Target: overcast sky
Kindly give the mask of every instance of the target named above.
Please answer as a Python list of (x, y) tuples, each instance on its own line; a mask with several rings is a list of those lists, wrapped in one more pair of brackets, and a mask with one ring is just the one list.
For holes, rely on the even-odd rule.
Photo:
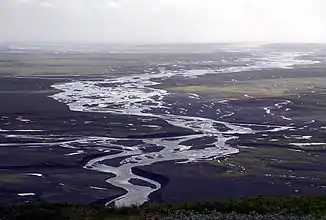
[(76, 41), (117, 43), (169, 43), (249, 41), (290, 42), (326, 42), (326, 0), (0, 0), (0, 41)]

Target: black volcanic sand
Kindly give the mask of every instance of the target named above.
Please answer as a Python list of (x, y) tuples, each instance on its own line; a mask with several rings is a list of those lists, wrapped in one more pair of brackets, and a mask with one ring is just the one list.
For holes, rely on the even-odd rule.
[[(156, 176), (156, 180), (160, 180), (164, 187), (159, 191), (152, 194), (151, 199), (170, 203), (190, 201), (211, 200), (218, 198), (234, 198), (265, 195), (266, 196), (306, 195), (320, 195), (326, 193), (326, 188), (317, 188), (310, 185), (316, 185), (316, 180), (302, 179), (294, 180), (290, 178), (272, 177), (260, 176), (254, 174), (250, 175), (227, 177), (220, 176), (230, 169), (225, 166), (219, 166), (205, 163), (189, 164), (176, 164), (172, 162), (163, 162), (149, 166), (137, 168), (146, 172), (143, 173), (152, 174), (147, 176), (153, 178), (153, 172)], [(317, 183), (326, 185), (326, 180)]]
[[(57, 138), (64, 140), (72, 140), (86, 136), (123, 137), (153, 137), (183, 134), (190, 134), (188, 130), (177, 129), (169, 126), (164, 122), (157, 119), (149, 120), (148, 125), (159, 125), (163, 128), (153, 131), (149, 127), (143, 126), (146, 122), (140, 121), (137, 117), (90, 113), (74, 112), (70, 111), (68, 107), (48, 97), (58, 91), (51, 89), (50, 85), (61, 81), (50, 79), (11, 78), (3, 77), (0, 81), (0, 128), (4, 130), (43, 130), (45, 131), (26, 132), (20, 131), (0, 132), (0, 203), (6, 204), (10, 203), (43, 201), (54, 202), (83, 203), (103, 203), (124, 193), (123, 189), (116, 188), (104, 181), (113, 175), (86, 170), (82, 168), (89, 160), (101, 156), (109, 155), (109, 153), (101, 153), (97, 150), (100, 146), (95, 145), (75, 146), (84, 150), (82, 154), (68, 156), (78, 150), (63, 148), (55, 144), (49, 146), (41, 144), (58, 142)], [(35, 135), (49, 139), (20, 138), (19, 135)], [(19, 143), (32, 143), (37, 143), (31, 147), (20, 146)], [(35, 193), (35, 196), (18, 196), (19, 193)], [(25, 173), (42, 174), (43, 177), (26, 175)], [(132, 145), (140, 141), (130, 142), (125, 145)], [(1, 145), (1, 143), (10, 143), (10, 146)], [(137, 128), (136, 132), (131, 128)], [(121, 145), (123, 141), (117, 142)], [(136, 179), (136, 183), (141, 184)]]
[[(9, 78), (5, 77), (0, 79), (0, 100), (2, 104), (0, 110), (0, 129), (5, 130), (45, 130), (43, 131), (28, 132), (20, 131), (0, 132), (0, 144), (9, 142), (10, 146), (0, 145), (0, 180), (1, 192), (0, 203), (7, 204), (11, 203), (44, 201), (53, 202), (84, 203), (97, 203), (102, 204), (113, 198), (123, 194), (125, 190), (114, 187), (104, 181), (113, 175), (86, 170), (82, 167), (90, 160), (100, 156), (110, 155), (107, 153), (99, 153), (97, 145), (75, 146), (84, 149), (84, 154), (72, 155), (67, 155), (78, 150), (63, 148), (55, 144), (58, 137), (62, 140), (72, 140), (86, 136), (127, 137), (143, 138), (158, 137), (166, 137), (183, 134), (192, 134), (187, 129), (177, 129), (169, 126), (164, 122), (157, 119), (149, 120), (148, 125), (156, 124), (163, 128), (153, 131), (148, 127), (139, 125), (146, 125), (146, 122), (140, 121), (137, 117), (90, 113), (74, 112), (70, 111), (68, 107), (48, 97), (56, 92), (49, 86), (60, 81), (51, 79)], [(19, 138), (20, 135), (33, 135), (43, 137), (48, 139)], [(21, 146), (20, 143), (32, 143), (37, 143), (30, 147)], [(20, 193), (33, 193), (36, 195), (19, 196)], [(138, 145), (139, 141), (130, 142), (125, 145)], [(41, 145), (44, 143), (55, 143), (51, 146)], [(136, 184), (145, 184), (136, 180), (132, 180)], [(27, 174), (42, 174), (42, 177)], [(123, 144), (124, 140), (116, 143)], [(136, 132), (131, 128), (137, 128)], [(153, 151), (150, 147), (147, 151)]]
[[(325, 157), (325, 145), (298, 147), (290, 143), (325, 143), (326, 119), (324, 113), (326, 96), (321, 87), (314, 94), (300, 93), (283, 97), (273, 97), (235, 100), (220, 104), (209, 95), (203, 94), (201, 101), (189, 98), (187, 94), (175, 94), (167, 97), (166, 101), (174, 105), (170, 113), (198, 116), (246, 124), (254, 123), (267, 124), (288, 125), (293, 128), (283, 132), (239, 135), (239, 139), (230, 141), (231, 146), (240, 147), (240, 153), (214, 161), (191, 164), (177, 164), (173, 162), (164, 162), (132, 169), (134, 173), (157, 181), (162, 184), (162, 189), (151, 195), (152, 201), (179, 202), (207, 199), (261, 195), (278, 196), (304, 194), (326, 194)], [(144, 122), (139, 117), (93, 113), (71, 112), (68, 107), (48, 97), (56, 92), (49, 85), (63, 81), (54, 79), (16, 78), (1, 77), (0, 82), (0, 130), (45, 130), (32, 133), (44, 138), (36, 140), (13, 135), (27, 135), (31, 133), (18, 131), (0, 132), (0, 202), (4, 204), (20, 202), (35, 202), (39, 201), (81, 203), (97, 203), (102, 204), (115, 197), (123, 194), (124, 190), (114, 187), (104, 181), (113, 175), (89, 171), (82, 167), (91, 159), (110, 154), (97, 150), (102, 146), (81, 144), (75, 149), (63, 148), (55, 144), (48, 146), (41, 143), (57, 142), (57, 138), (72, 140), (86, 136), (125, 137), (133, 138), (172, 137), (178, 135), (193, 134), (189, 130), (172, 127), (160, 119), (154, 119)], [(210, 75), (191, 80), (190, 83), (216, 86), (225, 81), (230, 81), (234, 78), (240, 80), (279, 77), (322, 77), (326, 75), (323, 68), (316, 69), (261, 71), (243, 73)], [(277, 111), (294, 120), (288, 121), (266, 115), (263, 108), (274, 104), (284, 99), (291, 100), (291, 112)], [(209, 143), (213, 141), (208, 138), (185, 144), (200, 149), (200, 143)], [(36, 142), (40, 144), (33, 147), (25, 147), (18, 144), (27, 142)], [(127, 146), (133, 146), (140, 141), (119, 141)], [(176, 82), (167, 80), (163, 86), (172, 87)], [(35, 193), (35, 196), (18, 196), (19, 193)], [(133, 178), (133, 184), (146, 185), (142, 182)], [(153, 129), (143, 125), (159, 125), (159, 129)], [(313, 136), (311, 140), (299, 140), (303, 136)], [(188, 84), (189, 80), (180, 79), (179, 84)], [(41, 173), (42, 177), (27, 175), (29, 173)], [(84, 150), (82, 154), (70, 155), (80, 149)], [(111, 165), (120, 163), (116, 161), (106, 161)], [(220, 125), (221, 131), (227, 131), (226, 126)], [(180, 112), (181, 107), (189, 110), (184, 113)], [(236, 112), (231, 116), (225, 116), (225, 114)], [(214, 103), (213, 107), (202, 107)], [(1, 143), (12, 143), (4, 147)], [(257, 125), (257, 129), (265, 130)]]
[[(42, 79), (6, 78), (0, 78), (0, 99), (1, 103), (0, 116), (0, 121), (1, 129), (8, 130), (26, 130), (30, 129), (39, 130), (46, 130), (40, 134), (48, 133), (52, 135), (77, 136), (98, 136), (121, 137), (133, 137), (137, 138), (141, 137), (166, 136), (181, 134), (190, 134), (191, 130), (175, 128), (170, 126), (165, 122), (159, 119), (152, 119), (145, 122), (134, 116), (128, 116), (114, 115), (99, 113), (93, 113), (73, 112), (65, 105), (54, 100), (48, 96), (57, 92), (49, 87), (59, 81)], [(154, 124), (162, 127), (162, 129), (153, 131), (149, 126)], [(19, 117), (30, 120), (30, 122), (23, 122), (19, 120)]]
[[(0, 199), (0, 203), (4, 204), (29, 201), (29, 202), (38, 201), (58, 202), (79, 203), (85, 204), (113, 196), (121, 195), (124, 191), (105, 183), (105, 180), (112, 175), (90, 171), (82, 168), (81, 162), (83, 157), (79, 155), (73, 156), (63, 156), (73, 150), (54, 146), (52, 148), (44, 147), (39, 148), (33, 147), (0, 147), (0, 154), (1, 159), (0, 164), (0, 182), (1, 188)], [(24, 197), (18, 196), (19, 193), (35, 193), (35, 196), (28, 196)], [(103, 188), (103, 190), (92, 188), (92, 186)], [(37, 175), (42, 174), (42, 176)]]

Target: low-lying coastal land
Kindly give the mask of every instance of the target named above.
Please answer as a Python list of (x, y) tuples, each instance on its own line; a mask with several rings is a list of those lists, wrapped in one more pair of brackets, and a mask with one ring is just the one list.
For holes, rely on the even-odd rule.
[(257, 49), (225, 46), (211, 51), (207, 45), (199, 52), (190, 50), (182, 53), (175, 50), (151, 51), (137, 50), (106, 52), (101, 51), (77, 52), (17, 49), (2, 47), (0, 55), (0, 204), (37, 204), (42, 202), (118, 206), (139, 205), (145, 203), (179, 203), (209, 200), (258, 196), (294, 196), (326, 195), (325, 156), (326, 139), (325, 97), (326, 93), (325, 46), (321, 45), (291, 49), (271, 45)]

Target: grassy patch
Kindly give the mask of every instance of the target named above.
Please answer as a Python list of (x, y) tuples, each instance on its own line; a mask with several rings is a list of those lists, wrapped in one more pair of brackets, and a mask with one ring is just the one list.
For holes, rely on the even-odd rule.
[(27, 177), (22, 175), (16, 174), (10, 174), (4, 173), (0, 173), (0, 185), (4, 183), (12, 183), (24, 181), (24, 178)]
[(282, 78), (268, 79), (252, 80), (227, 83), (217, 86), (197, 85), (181, 86), (168, 88), (169, 91), (173, 92), (190, 93), (194, 93), (210, 95), (214, 94), (220, 96), (224, 98), (241, 98), (245, 95), (253, 96), (258, 98), (282, 96), (286, 95), (297, 94), (300, 92), (306, 92), (313, 91), (317, 88), (326, 88), (326, 77), (301, 77), (299, 78)]
[(256, 213), (260, 215), (286, 215), (305, 216), (309, 215), (318, 218), (326, 217), (326, 197), (299, 197), (271, 198), (257, 197), (255, 198), (238, 199), (225, 201), (213, 201), (184, 204), (170, 204), (144, 205), (139, 207), (119, 208), (109, 208), (98, 206), (86, 205), (84, 206), (57, 204), (19, 205), (11, 207), (3, 207), (0, 211), (0, 219), (13, 219), (17, 220), (24, 219), (43, 219), (50, 220), (59, 219), (76, 220), (123, 219), (161, 219), (169, 216), (173, 216), (180, 212), (191, 213), (202, 213), (210, 215), (213, 213), (220, 213), (218, 214), (228, 213), (249, 214)]
[[(291, 151), (290, 149), (286, 148), (266, 146), (267, 147), (256, 147), (245, 149), (241, 149), (240, 153), (236, 155), (233, 155), (213, 161), (209, 161), (208, 163), (216, 164), (220, 166), (224, 166), (228, 168), (227, 172), (216, 173), (217, 177), (232, 177), (255, 176), (269, 176), (278, 177), (285, 176), (283, 177), (294, 176), (307, 177), (317, 176), (321, 179), (326, 179), (326, 174), (322, 170), (302, 169), (305, 165), (324, 164), (323, 157), (317, 157), (313, 155), (307, 155), (307, 153), (302, 151)], [(293, 164), (291, 168), (287, 168), (287, 164)], [(288, 172), (291, 169), (291, 173)]]

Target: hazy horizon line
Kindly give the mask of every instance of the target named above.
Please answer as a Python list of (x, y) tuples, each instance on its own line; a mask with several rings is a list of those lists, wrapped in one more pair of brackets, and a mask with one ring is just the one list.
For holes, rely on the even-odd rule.
[(197, 42), (193, 41), (193, 42), (189, 41), (177, 42), (179, 41), (171, 42), (116, 42), (88, 41), (58, 40), (59, 41), (50, 40), (0, 40), (0, 44), (15, 44), (13, 43), (22, 44), (78, 44), (101, 45), (117, 45), (136, 46), (165, 45), (211, 45), (216, 44), (214, 45), (223, 44), (251, 44), (255, 45), (282, 44), (326, 44), (326, 41), (227, 41), (205, 42)]

